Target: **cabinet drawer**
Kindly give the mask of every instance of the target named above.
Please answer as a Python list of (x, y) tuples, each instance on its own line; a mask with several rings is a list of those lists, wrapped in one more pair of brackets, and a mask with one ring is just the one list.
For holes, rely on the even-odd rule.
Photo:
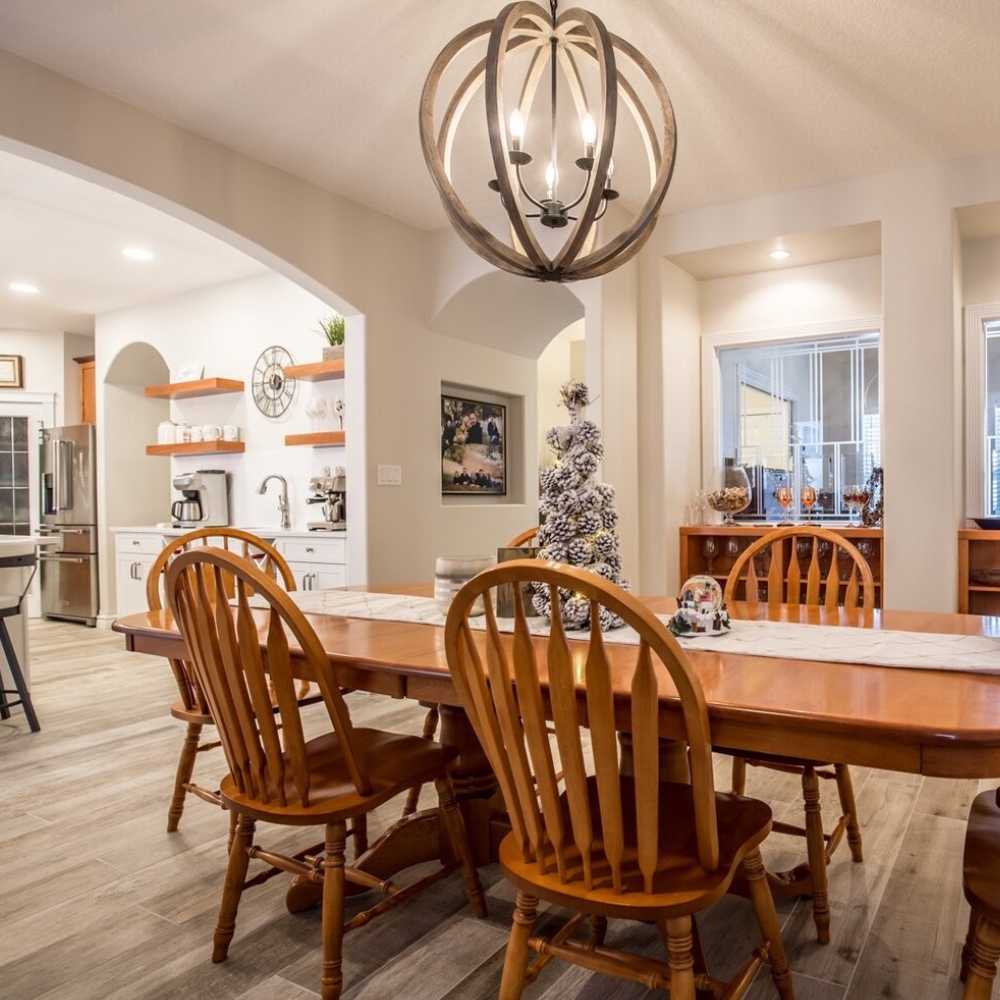
[(162, 534), (156, 533), (116, 534), (116, 551), (121, 554), (131, 553), (157, 555), (164, 548), (164, 540)]
[(314, 540), (310, 538), (285, 538), (276, 540), (276, 546), (278, 550), (288, 561), (303, 562), (329, 563), (341, 564), (346, 562), (346, 541), (342, 538), (323, 538)]

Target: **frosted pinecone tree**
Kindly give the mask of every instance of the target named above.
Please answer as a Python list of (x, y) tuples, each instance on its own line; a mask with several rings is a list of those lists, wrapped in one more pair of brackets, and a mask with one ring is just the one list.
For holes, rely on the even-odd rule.
[[(570, 425), (549, 428), (545, 439), (557, 456), (556, 466), (541, 471), (539, 511), (544, 517), (538, 533), (539, 558), (561, 562), (588, 570), (626, 589), (630, 586), (622, 576), (613, 487), (596, 481), (595, 473), (603, 455), (600, 429), (594, 422), (584, 419), (583, 412), (589, 401), (589, 389), (580, 381), (569, 381), (561, 387), (562, 401), (570, 414)], [(560, 590), (561, 618), (567, 629), (583, 629), (589, 626), (590, 601), (567, 590)], [(551, 621), (552, 611), (548, 586), (535, 584), (534, 606), (538, 613)], [(601, 630), (619, 627), (623, 621), (607, 609), (601, 609)]]

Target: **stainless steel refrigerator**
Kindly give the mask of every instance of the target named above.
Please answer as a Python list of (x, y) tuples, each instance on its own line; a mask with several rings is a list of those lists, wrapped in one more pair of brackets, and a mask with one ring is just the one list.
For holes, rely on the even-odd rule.
[(41, 589), (41, 610), (44, 617), (66, 619), (95, 625), (98, 612), (98, 569), (95, 436), (95, 427), (89, 423), (73, 426), (42, 429), (40, 433), (40, 470), (41, 534), (58, 537), (59, 544), (41, 547), (39, 557), (39, 570)]

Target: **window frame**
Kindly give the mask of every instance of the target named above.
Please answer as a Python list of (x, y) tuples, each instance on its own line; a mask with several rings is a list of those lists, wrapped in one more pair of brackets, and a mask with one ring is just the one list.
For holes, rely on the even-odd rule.
[[(878, 332), (880, 347), (883, 330), (883, 322), (881, 314), (839, 320), (797, 324), (793, 326), (734, 331), (725, 331), (703, 334), (701, 339), (702, 423), (702, 487), (709, 488), (717, 471), (723, 465), (722, 446), (722, 384), (719, 352), (724, 349), (743, 346), (806, 340), (815, 340), (865, 334), (874, 331)], [(884, 353), (880, 348), (878, 373), (880, 385), (884, 383)], [(880, 439), (884, 439), (884, 407), (880, 406), (879, 421)]]
[(971, 518), (985, 516), (987, 508), (987, 491), (985, 449), (987, 430), (985, 405), (986, 401), (986, 363), (987, 359), (985, 325), (989, 322), (1000, 321), (1000, 302), (965, 305), (965, 391), (966, 407), (964, 452), (966, 469), (965, 498), (966, 515)]

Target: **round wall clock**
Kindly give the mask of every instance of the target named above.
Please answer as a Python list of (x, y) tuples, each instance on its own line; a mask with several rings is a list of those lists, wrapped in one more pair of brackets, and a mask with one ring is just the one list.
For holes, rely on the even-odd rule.
[(262, 352), (255, 363), (252, 380), (252, 391), (254, 400), (259, 410), (266, 416), (274, 418), (284, 413), (290, 404), (294, 395), (296, 384), (295, 380), (286, 377), (285, 369), (293, 363), (290, 354), (281, 346), (271, 346)]

